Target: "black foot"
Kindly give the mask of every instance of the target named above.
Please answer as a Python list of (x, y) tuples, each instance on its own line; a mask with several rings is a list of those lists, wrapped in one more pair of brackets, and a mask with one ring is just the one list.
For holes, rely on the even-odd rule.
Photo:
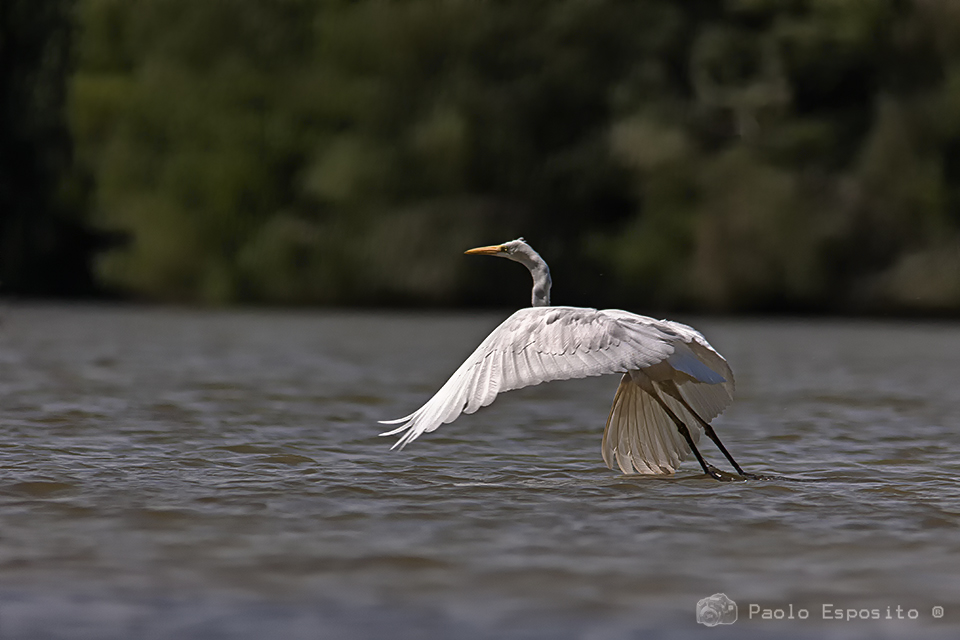
[(767, 481), (783, 480), (787, 478), (781, 476), (757, 474), (746, 472), (731, 473), (723, 471), (707, 463), (706, 468), (706, 474), (719, 481), (744, 481), (748, 480)]
[(706, 465), (706, 470), (707, 474), (716, 480), (721, 481), (731, 481), (740, 480), (743, 478), (737, 475), (725, 472), (711, 465)]

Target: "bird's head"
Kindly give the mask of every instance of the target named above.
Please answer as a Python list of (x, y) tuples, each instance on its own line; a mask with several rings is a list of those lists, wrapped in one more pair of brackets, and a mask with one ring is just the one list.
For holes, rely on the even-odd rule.
[(519, 238), (502, 244), (486, 246), (467, 250), (464, 254), (471, 255), (487, 255), (507, 258), (522, 263), (527, 263), (532, 256), (537, 255), (535, 251), (525, 242), (523, 238)]
[(533, 277), (534, 285), (532, 295), (532, 306), (550, 306), (550, 290), (552, 283), (548, 267), (545, 261), (521, 237), (499, 245), (493, 245), (470, 249), (464, 253), (471, 255), (488, 255), (502, 257), (518, 262), (527, 267)]

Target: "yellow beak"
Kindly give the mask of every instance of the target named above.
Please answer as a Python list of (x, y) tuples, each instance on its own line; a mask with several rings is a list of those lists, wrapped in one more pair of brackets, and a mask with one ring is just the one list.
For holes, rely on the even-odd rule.
[(465, 251), (465, 254), (472, 255), (496, 255), (502, 251), (502, 245), (492, 245), (488, 246), (480, 247)]

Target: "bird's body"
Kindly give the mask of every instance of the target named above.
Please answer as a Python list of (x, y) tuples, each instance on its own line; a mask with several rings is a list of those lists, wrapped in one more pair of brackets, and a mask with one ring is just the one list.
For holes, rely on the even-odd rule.
[(546, 263), (521, 239), (466, 252), (475, 254), (502, 255), (526, 265), (534, 277), (533, 306), (518, 310), (497, 327), (426, 404), (407, 417), (382, 423), (401, 425), (381, 435), (403, 434), (394, 447), (404, 447), (419, 436), (493, 402), (498, 394), (548, 381), (623, 373), (604, 431), (602, 451), (605, 462), (612, 468), (614, 460), (624, 473), (661, 474), (673, 472), (692, 449), (706, 472), (718, 478), (719, 473), (704, 462), (695, 445), (704, 429), (742, 475), (746, 476), (720, 443), (708, 422), (731, 404), (735, 381), (728, 365), (699, 332), (686, 325), (621, 311), (549, 305), (550, 278)]

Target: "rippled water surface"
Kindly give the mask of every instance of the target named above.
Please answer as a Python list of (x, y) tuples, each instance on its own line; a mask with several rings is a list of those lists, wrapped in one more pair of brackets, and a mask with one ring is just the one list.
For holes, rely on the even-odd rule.
[[(618, 380), (611, 377), (548, 384), (504, 395), (491, 406), (426, 435), (401, 452), (391, 452), (375, 420), (404, 416), (424, 402), (505, 314), (464, 315), (244, 312), (50, 306), (5, 306), (0, 318), (0, 638), (574, 638), (959, 637), (960, 621), (960, 326), (936, 324), (693, 320), (738, 373), (738, 401), (715, 423), (727, 446), (747, 470), (782, 474), (797, 480), (717, 483), (688, 460), (673, 477), (623, 476), (604, 467), (600, 455), (601, 430)], [(710, 629), (696, 624), (696, 602), (720, 591), (738, 603), (738, 622)], [(824, 605), (829, 612), (851, 610), (880, 620), (823, 620)], [(761, 620), (763, 609), (783, 609), (784, 620)], [(722, 458), (705, 444), (706, 455), (719, 465)]]

